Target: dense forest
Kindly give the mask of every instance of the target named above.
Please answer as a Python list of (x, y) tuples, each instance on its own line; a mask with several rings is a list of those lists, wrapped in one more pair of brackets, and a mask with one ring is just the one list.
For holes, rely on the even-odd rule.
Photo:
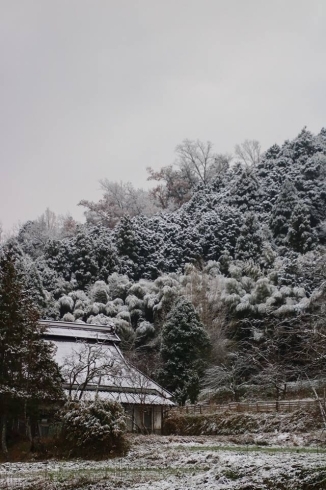
[(294, 384), (300, 381), (312, 384), (325, 374), (326, 345), (326, 129), (315, 136), (305, 128), (294, 140), (275, 145), (262, 154), (256, 140), (236, 146), (235, 156), (215, 154), (211, 144), (186, 140), (176, 148), (176, 162), (158, 171), (148, 169), (149, 177), (156, 185), (150, 192), (129, 185), (102, 180), (103, 197), (96, 203), (85, 200), (80, 203), (85, 209), (86, 223), (78, 224), (70, 217), (57, 218), (49, 209), (40, 217), (21, 226), (17, 234), (2, 242), (2, 252), (11, 251), (43, 318), (102, 324), (114, 324), (121, 339), (122, 348), (130, 360), (173, 392), (178, 402), (195, 401), (198, 396), (236, 399), (253, 396), (264, 388), (266, 393), (279, 398)]

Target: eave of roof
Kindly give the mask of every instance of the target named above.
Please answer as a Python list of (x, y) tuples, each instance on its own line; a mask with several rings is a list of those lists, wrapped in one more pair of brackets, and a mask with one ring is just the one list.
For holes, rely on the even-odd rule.
[[(82, 400), (94, 401), (96, 397), (100, 400), (110, 401), (114, 401), (118, 402), (122, 404), (135, 405), (145, 405), (168, 406), (172, 407), (176, 405), (172, 401), (158, 394), (138, 393), (120, 392), (101, 390), (85, 390), (82, 395)], [(69, 390), (64, 390), (66, 395), (69, 396)], [(79, 399), (77, 391), (75, 394), (77, 399)], [(72, 393), (72, 399), (74, 399), (74, 393)]]
[(78, 339), (94, 341), (107, 341), (119, 343), (120, 339), (116, 333), (113, 325), (104, 326), (100, 325), (87, 324), (68, 322), (58, 321), (42, 320), (39, 322), (45, 329), (43, 335), (50, 340), (59, 339), (65, 340), (70, 339)]

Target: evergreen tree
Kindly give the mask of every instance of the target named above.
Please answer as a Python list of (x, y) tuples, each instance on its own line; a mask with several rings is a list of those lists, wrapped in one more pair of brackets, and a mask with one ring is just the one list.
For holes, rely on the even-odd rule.
[(270, 226), (274, 235), (276, 243), (280, 244), (284, 244), (284, 239), (288, 232), (290, 219), (294, 208), (298, 201), (297, 193), (295, 188), (291, 181), (287, 179), (284, 184), (272, 210), (270, 221)]
[(32, 301), (23, 280), (17, 272), (12, 252), (6, 250), (0, 258), (0, 405), (2, 450), (7, 458), (8, 454), (6, 442), (6, 430), (9, 416), (13, 417), (29, 413), (29, 411), (38, 401), (50, 399), (57, 399), (63, 396), (61, 384), (61, 379), (58, 368), (52, 357), (53, 349), (51, 345), (42, 340), (43, 331), (39, 324), (39, 313)]
[(259, 258), (262, 252), (263, 244), (263, 237), (257, 218), (254, 213), (250, 212), (246, 213), (244, 223), (240, 229), (240, 233), (236, 243), (235, 252), (235, 258), (241, 260), (247, 260), (251, 259), (255, 261)]
[(162, 331), (162, 337), (161, 354), (164, 365), (160, 375), (163, 384), (173, 393), (176, 400), (183, 405), (186, 401), (188, 397), (193, 404), (196, 400), (199, 392), (199, 383), (205, 368), (210, 346), (209, 338), (192, 304), (186, 298), (180, 298), (167, 316), (167, 319)]
[(121, 273), (127, 275), (132, 278), (136, 278), (137, 274), (137, 270), (139, 259), (138, 255), (138, 251), (135, 232), (134, 231), (133, 223), (129, 216), (124, 216), (120, 222), (117, 226), (115, 230), (115, 241), (118, 253), (120, 257), (121, 263)]
[(241, 175), (237, 178), (230, 190), (230, 194), (229, 203), (237, 208), (243, 212), (259, 210), (261, 206), (262, 196), (260, 185), (257, 179), (254, 174), (254, 172), (247, 169), (245, 169)]
[(287, 239), (289, 243), (293, 250), (297, 252), (304, 253), (312, 249), (316, 243), (316, 237), (312, 232), (311, 226), (310, 211), (308, 207), (301, 202), (299, 202), (295, 207), (291, 216), (289, 229)]
[(24, 253), (17, 239), (10, 239), (6, 244), (6, 248), (12, 255), (18, 275), (25, 278), (26, 286), (33, 301), (40, 311), (42, 311), (47, 307), (46, 294), (43, 286), (41, 277), (38, 271), (35, 263), (29, 255)]

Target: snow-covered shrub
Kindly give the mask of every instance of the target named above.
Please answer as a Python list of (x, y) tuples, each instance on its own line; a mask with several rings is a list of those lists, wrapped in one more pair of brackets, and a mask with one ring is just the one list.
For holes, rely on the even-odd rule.
[(177, 298), (179, 294), (179, 286), (178, 284), (178, 288), (173, 286), (171, 287), (167, 285), (165, 285), (160, 291), (158, 296), (159, 302), (153, 307), (153, 311), (157, 312), (161, 310), (165, 311), (169, 311)]
[(260, 303), (265, 302), (267, 298), (271, 296), (273, 292), (273, 290), (272, 286), (267, 278), (262, 278), (257, 281), (255, 289), (253, 293), (255, 300), (256, 303)]
[(75, 316), (70, 313), (66, 313), (63, 317), (62, 320), (66, 322), (74, 322), (75, 320)]
[(266, 241), (263, 245), (260, 261), (261, 266), (266, 269), (271, 267), (272, 266), (274, 262), (276, 257), (276, 253), (273, 250), (270, 243)]
[(244, 290), (248, 293), (252, 292), (251, 291), (254, 287), (254, 283), (253, 279), (247, 276), (243, 276), (241, 279), (241, 284)]
[(129, 290), (132, 285), (132, 283), (131, 283), (126, 275), (121, 275), (117, 273), (113, 273), (113, 274), (109, 276), (107, 282), (108, 282), (109, 290), (110, 295), (113, 299), (120, 298), (124, 299), (127, 295)]
[(117, 318), (122, 319), (128, 322), (129, 324), (130, 322), (130, 315), (129, 311), (120, 311), (116, 316)]
[(166, 286), (171, 287), (169, 288), (178, 287), (180, 285), (178, 281), (172, 277), (172, 274), (168, 275), (163, 275), (158, 278), (154, 281), (155, 286), (160, 289), (164, 288)]
[(293, 289), (293, 293), (296, 297), (300, 298), (304, 298), (306, 297), (306, 293), (304, 288), (300, 287), (294, 287)]
[(154, 327), (150, 322), (146, 321), (142, 321), (136, 329), (136, 343), (139, 344), (143, 344), (149, 339), (154, 337), (155, 333), (155, 329)]
[(60, 315), (62, 316), (66, 313), (71, 313), (73, 310), (74, 306), (74, 302), (72, 298), (66, 295), (64, 295), (58, 300), (58, 304), (60, 309)]
[(101, 314), (96, 315), (92, 315), (88, 317), (87, 322), (89, 324), (104, 325), (108, 325), (112, 323), (111, 318), (108, 317), (101, 313)]
[(125, 304), (128, 306), (129, 310), (138, 309), (143, 309), (144, 305), (144, 302), (136, 296), (134, 295), (128, 295), (125, 301)]
[(118, 308), (116, 304), (115, 305), (112, 301), (108, 301), (105, 307), (105, 314), (110, 317), (114, 317), (116, 316), (118, 312)]
[(224, 294), (222, 295), (222, 299), (225, 303), (226, 304), (232, 307), (237, 305), (240, 301), (240, 296), (237, 294), (233, 293), (231, 294)]
[(241, 297), (241, 302), (246, 303), (254, 304), (255, 302), (255, 297), (253, 295), (249, 294), (245, 294), (245, 295)]
[(79, 319), (84, 317), (85, 313), (82, 309), (75, 309), (74, 311), (74, 315), (75, 319)]
[(106, 305), (102, 303), (97, 303), (95, 302), (87, 307), (86, 311), (86, 315), (88, 316), (91, 315), (95, 315), (95, 316), (101, 313), (104, 314), (106, 313)]
[(220, 265), (218, 262), (210, 260), (211, 261), (208, 261), (203, 270), (205, 273), (212, 277), (218, 277), (221, 273), (220, 269)]
[(127, 350), (131, 349), (134, 343), (135, 339), (135, 333), (133, 329), (130, 325), (129, 323), (122, 319), (116, 318), (112, 318), (111, 321), (114, 325), (117, 333), (121, 340), (121, 347), (123, 350)]
[(110, 454), (115, 453), (116, 455), (125, 453), (128, 448), (127, 440), (125, 435), (126, 431), (126, 418), (125, 413), (121, 405), (117, 402), (103, 401), (97, 400), (93, 402), (68, 402), (63, 408), (61, 415), (61, 420), (62, 426), (60, 438), (61, 445), (64, 450), (69, 451), (70, 456), (97, 457), (106, 457)]
[(233, 264), (232, 263), (229, 267), (229, 273), (231, 277), (232, 278), (233, 278), (240, 281), (242, 275), (242, 271), (241, 268)]
[(146, 294), (143, 301), (144, 301), (144, 306), (152, 311), (158, 300), (156, 295), (154, 294)]
[(74, 291), (70, 292), (68, 296), (72, 298), (74, 301), (75, 302), (79, 301), (82, 302), (88, 302), (88, 299), (84, 291), (80, 290), (76, 290), (78, 291)]
[(268, 305), (265, 304), (267, 303), (261, 303), (257, 305), (256, 304), (257, 312), (261, 315), (265, 315), (267, 313), (268, 309)]
[(310, 305), (310, 299), (303, 297), (295, 306), (295, 307), (298, 312), (302, 312), (308, 309), (309, 309)]
[(242, 296), (244, 293), (244, 291), (241, 285), (236, 279), (232, 278), (229, 278), (225, 280), (225, 294), (228, 295), (234, 294)]
[(295, 314), (295, 307), (296, 306), (292, 305), (285, 304), (281, 306), (281, 307), (274, 311), (274, 314), (277, 316), (285, 316), (292, 315), (294, 312)]
[(117, 306), (118, 313), (122, 312), (123, 311), (129, 312), (129, 309), (127, 305), (121, 304), (123, 305), (118, 305), (118, 308)]
[(103, 303), (106, 304), (109, 299), (109, 286), (103, 281), (96, 281), (89, 291), (90, 298), (95, 302), (99, 303)]
[(283, 298), (287, 296), (290, 296), (292, 293), (292, 288), (288, 286), (282, 286), (280, 290), (281, 295), (282, 293)]
[(123, 306), (124, 304), (124, 303), (123, 299), (119, 298), (115, 298), (117, 299), (114, 299), (112, 303), (117, 306)]
[(241, 313), (249, 313), (254, 310), (253, 309), (252, 304), (251, 306), (249, 302), (240, 302), (236, 307), (236, 312)]
[(80, 309), (85, 310), (86, 308), (90, 303), (88, 299), (86, 298), (85, 300), (79, 299), (76, 300), (75, 305), (75, 310), (78, 309)]
[(257, 281), (259, 277), (263, 276), (262, 275), (262, 272), (259, 266), (252, 260), (248, 260), (242, 263), (242, 274), (250, 277), (254, 280)]
[(146, 287), (143, 286), (141, 282), (140, 282), (133, 284), (129, 290), (129, 295), (133, 295), (142, 300), (147, 292)]

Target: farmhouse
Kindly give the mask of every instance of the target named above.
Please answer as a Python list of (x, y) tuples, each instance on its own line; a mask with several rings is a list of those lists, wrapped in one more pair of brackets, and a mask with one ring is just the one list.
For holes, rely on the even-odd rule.
[(120, 402), (128, 415), (128, 431), (144, 431), (156, 433), (161, 433), (164, 411), (175, 404), (171, 401), (171, 394), (126, 361), (119, 347), (120, 340), (113, 325), (91, 325), (91, 324), (44, 320), (40, 322), (45, 328), (44, 336), (45, 340), (53, 342), (56, 347), (55, 358), (61, 370), (64, 380), (64, 388), (67, 395), (76, 400), (94, 400), (96, 396), (100, 399)]

